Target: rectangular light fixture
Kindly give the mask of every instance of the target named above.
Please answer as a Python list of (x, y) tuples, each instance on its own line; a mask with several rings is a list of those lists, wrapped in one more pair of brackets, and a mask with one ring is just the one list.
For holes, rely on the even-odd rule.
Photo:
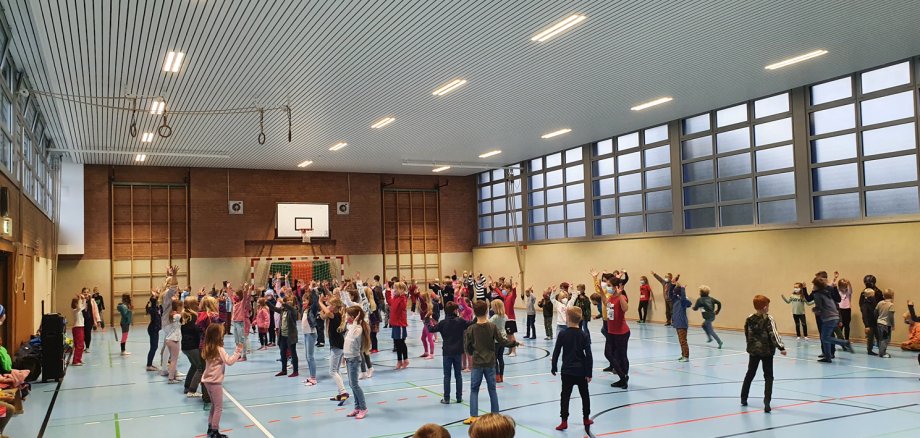
[(371, 127), (377, 129), (381, 128), (391, 123), (396, 119), (392, 117), (386, 117), (374, 123)]
[(184, 56), (184, 52), (179, 52), (171, 51), (167, 53), (163, 66), (163, 71), (168, 72), (174, 73), (179, 72)]
[(479, 158), (488, 158), (496, 155), (501, 154), (502, 150), (493, 150), (479, 155)]
[(135, 161), (138, 162), (144, 162), (146, 159), (146, 154), (137, 154), (135, 157)]
[(566, 128), (545, 134), (541, 136), (542, 139), (546, 139), (554, 137), (560, 135), (565, 134), (572, 131), (572, 129)]
[(788, 66), (794, 64), (826, 54), (828, 51), (823, 49), (819, 49), (808, 53), (791, 58), (772, 64), (766, 66), (765, 69), (769, 70), (773, 70)]
[(337, 151), (347, 146), (347, 143), (343, 142), (340, 142), (334, 145), (329, 148), (330, 151)]
[(441, 167), (434, 168), (432, 171), (436, 173), (440, 172), (445, 171), (451, 168), (451, 166), (439, 166)]
[(445, 95), (463, 85), (467, 83), (467, 80), (463, 79), (458, 79), (453, 81), (452, 81), (435, 90), (432, 94), (437, 96), (441, 96)]
[(306, 160), (308, 161), (304, 161), (297, 165), (298, 168), (303, 168), (308, 166), (312, 164), (313, 162), (314, 161)]
[(141, 142), (149, 143), (152, 142), (154, 133), (150, 132), (146, 132), (142, 134)]
[(585, 15), (578, 14), (574, 14), (564, 19), (532, 37), (531, 41), (543, 42), (565, 31), (575, 25), (583, 21), (587, 18)]
[(157, 100), (152, 101), (150, 109), (150, 113), (154, 115), (159, 115), (163, 113), (165, 109), (165, 101), (159, 99)]
[(635, 106), (630, 109), (633, 111), (639, 111), (658, 105), (668, 102), (672, 101), (674, 99), (671, 97), (662, 97), (657, 99), (644, 103)]

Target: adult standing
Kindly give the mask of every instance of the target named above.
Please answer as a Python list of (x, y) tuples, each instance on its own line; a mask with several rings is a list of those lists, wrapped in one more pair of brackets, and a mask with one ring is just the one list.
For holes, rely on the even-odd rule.
[(664, 278), (652, 271), (653, 277), (662, 285), (664, 301), (665, 301), (665, 307), (666, 321), (665, 326), (668, 327), (672, 326), (673, 302), (669, 299), (671, 290), (673, 286), (673, 282), (679, 281), (680, 273), (674, 278), (671, 273), (667, 273)]
[(818, 276), (813, 279), (814, 292), (811, 294), (814, 298), (816, 311), (819, 316), (821, 323), (821, 328), (820, 333), (823, 353), (818, 362), (828, 363), (832, 363), (833, 345), (839, 345), (846, 351), (853, 352), (850, 342), (839, 339), (833, 337), (834, 330), (838, 325), (840, 318), (836, 303), (839, 303), (840, 297), (839, 293), (832, 287), (828, 283), (826, 278)]
[(846, 279), (840, 279), (837, 283), (837, 289), (840, 296), (839, 309), (841, 326), (834, 331), (837, 337), (849, 341), (850, 337), (850, 327), (852, 314), (851, 303), (852, 295), (853, 291), (850, 282)]
[(624, 289), (624, 284), (620, 283), (616, 285), (608, 295), (606, 304), (608, 317), (607, 326), (607, 331), (612, 347), (613, 368), (620, 380), (611, 384), (612, 387), (627, 389), (629, 378), (629, 362), (627, 353), (630, 330), (626, 320), (626, 313), (628, 309), (628, 299)]
[(81, 294), (85, 303), (85, 307), (83, 311), (83, 317), (86, 329), (84, 329), (84, 340), (85, 348), (84, 352), (89, 353), (92, 339), (92, 332), (98, 328), (99, 328), (100, 316), (96, 302), (91, 296), (88, 288), (82, 288)]
[[(96, 305), (98, 314), (102, 315), (105, 308), (104, 300), (103, 296), (99, 292), (98, 287), (94, 287), (92, 297)], [(97, 319), (99, 323), (99, 328), (103, 329), (105, 328), (104, 321), (101, 317)]]
[(859, 304), (865, 329), (867, 348), (867, 354), (876, 356), (879, 355), (872, 350), (876, 342), (876, 332), (877, 319), (875, 316), (876, 305), (884, 299), (881, 291), (876, 285), (877, 280), (874, 275), (870, 274), (864, 277), (864, 282), (865, 288), (859, 299)]

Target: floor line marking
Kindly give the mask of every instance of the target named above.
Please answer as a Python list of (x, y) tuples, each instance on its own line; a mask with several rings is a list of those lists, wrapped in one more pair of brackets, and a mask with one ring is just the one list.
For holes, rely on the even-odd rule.
[(236, 398), (231, 395), (230, 392), (224, 389), (224, 394), (246, 417), (252, 421), (261, 432), (268, 438), (274, 438), (274, 435), (269, 432), (252, 414), (251, 412), (246, 409), (243, 405), (238, 402)]
[(114, 415), (115, 431), (116, 438), (120, 438), (120, 423), (117, 411)]

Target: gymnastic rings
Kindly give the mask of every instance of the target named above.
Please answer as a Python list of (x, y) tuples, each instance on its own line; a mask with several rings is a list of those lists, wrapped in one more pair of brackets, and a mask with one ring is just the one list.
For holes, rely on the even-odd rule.
[(259, 108), (259, 114), (260, 118), (259, 122), (260, 128), (260, 132), (257, 138), (259, 145), (265, 145), (266, 137), (264, 131), (264, 108)]
[(131, 124), (129, 128), (129, 132), (132, 138), (136, 138), (138, 131), (136, 121), (137, 104), (136, 99), (132, 99), (132, 120)]
[(173, 132), (172, 128), (168, 125), (167, 120), (167, 115), (165, 110), (162, 117), (162, 124), (158, 127), (157, 132), (159, 136), (163, 138), (167, 138), (171, 136)]
[(132, 121), (131, 126), (130, 124), (129, 132), (132, 138), (135, 138), (137, 135), (137, 127), (136, 122)]

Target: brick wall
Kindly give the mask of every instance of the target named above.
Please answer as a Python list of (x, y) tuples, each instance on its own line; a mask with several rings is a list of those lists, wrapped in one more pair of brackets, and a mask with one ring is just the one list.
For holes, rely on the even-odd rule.
[[(87, 165), (85, 169), (86, 213), (86, 247), (84, 259), (106, 259), (110, 257), (109, 228), (109, 180), (118, 182), (189, 183), (191, 254), (193, 258), (283, 255), (303, 255), (307, 253), (356, 255), (381, 253), (381, 183), (387, 183), (392, 188), (434, 188), (440, 186), (442, 252), (469, 252), (476, 243), (476, 198), (474, 177), (449, 177), (322, 172), (190, 168), (116, 167)], [(274, 241), (275, 207), (276, 202), (304, 202), (329, 203), (334, 211), (335, 203), (349, 200), (349, 185), (350, 189), (351, 213), (345, 217), (331, 213), (332, 242), (305, 247), (298, 242)], [(229, 175), (229, 200), (244, 201), (244, 215), (231, 215), (227, 213)]]

